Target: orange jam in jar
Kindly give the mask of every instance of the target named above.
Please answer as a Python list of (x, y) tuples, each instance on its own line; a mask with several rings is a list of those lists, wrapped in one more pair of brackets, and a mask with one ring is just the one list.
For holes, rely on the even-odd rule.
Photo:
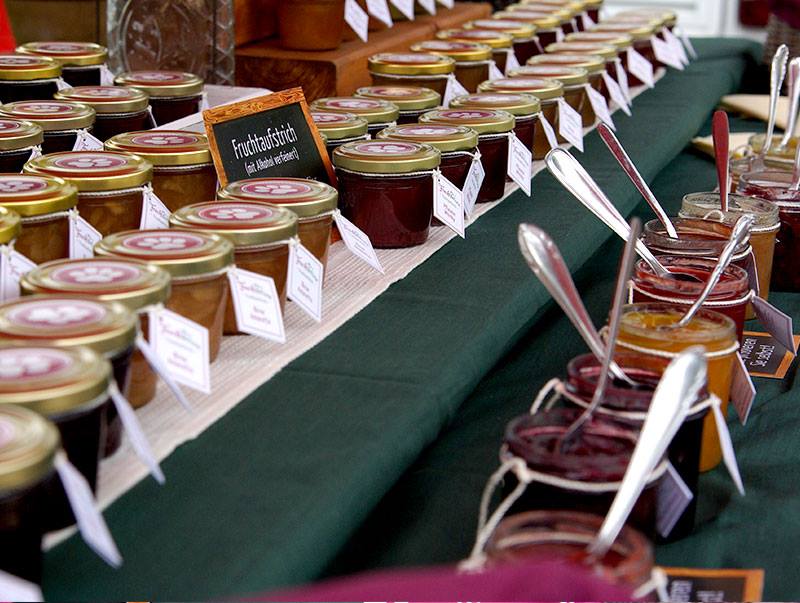
[(42, 56), (33, 56), (18, 54), (0, 54), (0, 99), (4, 103), (29, 100), (43, 100), (52, 99), (58, 90), (58, 80), (61, 76), (61, 67), (57, 62), (50, 58)]
[(542, 49), (537, 34), (536, 36), (537, 26), (519, 21), (495, 19), (480, 19), (469, 22), (465, 25), (465, 29), (473, 29), (499, 32), (511, 36), (514, 54), (519, 62), (523, 63), (533, 56), (541, 53)]
[[(283, 309), (286, 299), (286, 287), (288, 272), (289, 242), (298, 232), (298, 217), (293, 211), (259, 202), (225, 201), (211, 201), (186, 206), (172, 214), (169, 226), (186, 230), (210, 232), (227, 238), (234, 244), (235, 267), (272, 278)], [(239, 334), (236, 319), (234, 305), (229, 292), (223, 328), (225, 334)]]
[(139, 90), (149, 95), (154, 121), (160, 126), (198, 112), (201, 110), (204, 80), (197, 75), (185, 72), (160, 70), (158, 71), (136, 71), (124, 73), (115, 78), (115, 84)]
[(357, 115), (367, 121), (369, 134), (373, 136), (382, 129), (395, 124), (399, 116), (398, 106), (391, 102), (386, 100), (351, 97), (333, 97), (317, 99), (310, 106), (311, 110), (325, 112), (348, 113)]
[(217, 178), (210, 152), (207, 137), (202, 134), (186, 131), (159, 130), (132, 132), (116, 135), (105, 142), (105, 150), (132, 153), (149, 162), (153, 167), (152, 189), (170, 211), (174, 211), (186, 205), (215, 197), (217, 187)]
[[(513, 37), (509, 34), (500, 31), (496, 31), (480, 29), (468, 29), (452, 29), (439, 31), (436, 35), (437, 39), (478, 43), (488, 46), (492, 49), (492, 57), (501, 72), (505, 72), (506, 67), (508, 60), (509, 53), (513, 52)], [(444, 95), (443, 90), (440, 94)]]
[(2, 206), (0, 206), (0, 245), (6, 245), (14, 241), (19, 235), (21, 231), (21, 218), (17, 213)]
[(145, 188), (152, 180), (153, 167), (148, 161), (129, 153), (106, 151), (76, 151), (49, 154), (29, 161), (24, 168), (25, 173), (63, 178), (78, 189), (78, 207), (82, 217), (103, 235), (136, 229), (140, 226)]
[[(130, 311), (139, 314), (141, 333), (148, 334), (148, 310), (154, 305), (167, 303), (170, 295), (170, 275), (165, 270), (141, 261), (121, 258), (104, 259), (59, 260), (43, 264), (24, 275), (19, 283), (24, 294), (64, 294), (79, 295), (104, 301), (117, 301), (126, 306)], [(129, 400), (134, 407), (140, 407), (152, 400), (155, 395), (157, 381), (156, 376), (142, 354), (137, 349), (132, 358)]]
[(444, 97), (448, 80), (448, 75), (455, 72), (455, 60), (450, 57), (427, 53), (383, 53), (371, 56), (368, 61), (368, 67), (372, 80), (373, 86), (392, 86), (396, 85), (411, 86), (420, 86), (432, 89)]
[(77, 189), (72, 185), (59, 178), (34, 175), (14, 174), (0, 174), (0, 205), (11, 209), (21, 216), (23, 229), (15, 244), (15, 249), (37, 264), (52, 260), (69, 257), (69, 210), (75, 209), (77, 202)]
[(41, 127), (29, 121), (4, 118), (0, 118), (0, 173), (19, 173), (34, 151), (35, 147), (41, 147), (43, 140), (43, 131)]
[(347, 143), (369, 139), (370, 136), (368, 132), (369, 124), (365, 119), (352, 113), (347, 113), (311, 110), (311, 116), (315, 125), (324, 137), (327, 151), (330, 155), (337, 147)]
[(13, 119), (26, 120), (35, 124), (43, 130), (42, 152), (46, 154), (63, 151), (70, 151), (74, 148), (79, 130), (92, 131), (96, 115), (94, 109), (84, 104), (65, 101), (50, 100), (46, 101), (23, 101), (11, 103), (0, 106), (0, 116)]
[(415, 123), (424, 112), (440, 107), (442, 98), (440, 94), (429, 88), (414, 86), (369, 86), (360, 88), (355, 93), (355, 97), (388, 101), (398, 107), (399, 113), (397, 120), (397, 124)]
[(515, 119), (514, 133), (527, 148), (533, 151), (536, 129), (536, 122), (541, 110), (541, 102), (534, 96), (527, 94), (499, 94), (483, 92), (456, 97), (450, 102), (450, 109), (479, 109), (502, 110), (513, 115)]
[(101, 84), (101, 67), (105, 64), (107, 57), (107, 51), (106, 47), (90, 42), (58, 41), (27, 42), (16, 49), (16, 53), (49, 57), (61, 65), (61, 76), (65, 82), (72, 86), (84, 86), (91, 85), (96, 86)]
[[(705, 356), (708, 362), (708, 391), (721, 399), (723, 415), (726, 414), (730, 394), (735, 357), (739, 346), (734, 322), (728, 317), (717, 312), (701, 309), (685, 327), (677, 326), (686, 311), (664, 303), (628, 304), (623, 310), (617, 344), (621, 349), (647, 355), (670, 359), (691, 346), (700, 345), (705, 349)], [(711, 470), (721, 461), (721, 451), (714, 418), (711, 414), (705, 419), (700, 464), (701, 471)]]
[(415, 44), (409, 49), (413, 52), (435, 54), (455, 59), (455, 76), (465, 89), (470, 92), (475, 92), (479, 84), (489, 78), (490, 68), (493, 55), (492, 50), (489, 46), (480, 43), (451, 40), (430, 40)]
[(120, 133), (149, 129), (153, 126), (149, 111), (149, 100), (147, 94), (136, 89), (113, 86), (82, 86), (59, 91), (55, 96), (55, 99), (82, 103), (90, 106), (97, 112), (93, 132), (99, 140), (104, 141)]

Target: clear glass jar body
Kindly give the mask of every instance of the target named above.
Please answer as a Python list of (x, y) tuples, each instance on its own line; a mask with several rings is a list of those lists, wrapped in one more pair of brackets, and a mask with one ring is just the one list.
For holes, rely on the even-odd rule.
[[(130, 399), (132, 364), (135, 348), (131, 346), (114, 354), (108, 359), (111, 363), (113, 376), (119, 390), (129, 401)], [(105, 445), (102, 457), (109, 457), (120, 448), (122, 441), (122, 424), (113, 404), (108, 407), (106, 414), (107, 423)]]
[(404, 124), (417, 123), (421, 115), (427, 112), (436, 108), (437, 107), (433, 107), (429, 109), (418, 110), (400, 111), (399, 116), (397, 120), (397, 125)]
[(468, 62), (456, 62), (455, 69), (455, 74), (458, 81), (471, 93), (477, 91), (478, 86), (483, 82), (489, 79), (490, 61), (470, 61)]
[[(47, 154), (66, 151), (72, 151), (77, 139), (77, 130), (59, 130), (55, 131), (44, 131), (43, 136), (42, 150), (43, 154)], [(93, 132), (93, 128), (87, 128), (87, 131)]]
[(82, 217), (104, 236), (124, 231), (140, 229), (143, 201), (143, 188), (133, 188), (114, 191), (106, 191), (96, 192), (80, 191), (78, 197), (78, 208)]
[(541, 43), (535, 35), (534, 37), (527, 39), (515, 39), (513, 43), (513, 49), (519, 63), (524, 65), (529, 59), (542, 53), (541, 52), (539, 44)]
[(213, 163), (184, 166), (154, 166), (152, 184), (154, 191), (171, 212), (175, 211), (186, 205), (214, 199), (216, 195), (217, 185), (217, 178)]
[(105, 141), (114, 136), (123, 133), (150, 129), (154, 126), (147, 110), (142, 111), (125, 113), (97, 113), (93, 129), (93, 133), (100, 141)]
[(207, 275), (199, 275), (195, 277), (173, 277), (171, 281), (171, 296), (165, 307), (203, 326), (208, 329), (209, 339), (209, 359), (213, 362), (217, 357), (221, 344), (226, 307), (229, 291), (228, 277), (226, 272)]
[(97, 86), (101, 85), (101, 65), (71, 66), (63, 65), (61, 75), (63, 80), (73, 87), (84, 86)]
[(439, 169), (443, 175), (460, 189), (463, 189), (468, 174), (473, 160), (473, 155), (477, 149), (472, 149), (468, 151), (443, 152), (441, 156), (441, 162)]
[(32, 150), (31, 146), (26, 148), (12, 150), (0, 151), (0, 173), (20, 173), (24, 165), (30, 157)]
[(58, 91), (58, 86), (55, 78), (32, 80), (0, 80), (0, 100), (5, 104), (12, 102), (34, 100), (52, 100), (54, 96)]
[[(549, 123), (556, 133), (558, 130), (558, 104), (557, 99), (541, 100), (541, 114)], [(540, 127), (535, 131), (533, 153), (534, 151), (534, 159), (539, 160), (543, 159), (549, 151), (550, 147), (544, 129)]]
[[(564, 99), (568, 105), (581, 115), (583, 120), (586, 105), (591, 112), (591, 107), (583, 84), (564, 86)], [(560, 142), (568, 142), (558, 134), (557, 134)], [(593, 121), (588, 124), (592, 125)]]
[(525, 146), (533, 152), (536, 132), (536, 124), (537, 118), (535, 114), (528, 116), (515, 116), (515, 126), (514, 131), (516, 135)]
[(46, 475), (44, 478), (26, 487), (0, 493), (0, 570), (35, 584), (40, 584), (42, 580), (42, 537), (47, 514), (47, 490), (45, 486), (52, 477)]
[[(656, 68), (661, 65), (656, 60), (652, 45), (649, 39), (645, 40), (635, 40), (633, 44), (633, 48), (646, 59)], [(631, 72), (628, 61), (627, 53), (626, 51), (624, 60), (625, 70), (628, 77), (630, 87), (631, 86), (639, 86), (644, 85), (644, 82), (642, 81)]]
[(65, 258), (69, 258), (69, 221), (67, 212), (56, 212), (52, 214), (22, 218), (22, 230), (15, 242), (15, 249), (37, 264), (52, 260)]
[[(155, 397), (158, 379), (156, 374), (140, 350), (136, 349), (133, 354), (131, 361), (129, 394), (128, 395), (128, 400), (134, 408), (138, 408), (142, 407), (151, 401)], [(140, 327), (140, 332), (146, 336), (149, 331), (149, 321), (147, 312), (139, 313)]]
[(153, 113), (153, 117), (157, 125), (162, 126), (168, 123), (199, 112), (202, 101), (202, 94), (176, 97), (158, 96), (150, 96), (150, 105)]
[(333, 222), (333, 216), (329, 214), (325, 215), (305, 218), (300, 218), (298, 222), (298, 236), (303, 246), (311, 252), (323, 265), (323, 269), (327, 271), (327, 266)]
[(444, 98), (448, 80), (447, 75), (399, 75), (370, 72), (373, 86), (412, 86), (429, 88), (437, 92)]
[(555, 43), (562, 37), (559, 34), (558, 27), (553, 29), (537, 30), (537, 34), (539, 41), (543, 49), (550, 44)]
[[(589, 127), (594, 125), (596, 117), (594, 110), (588, 98), (588, 93), (584, 92), (584, 101), (580, 111), (582, 119), (582, 123), (583, 127)], [(605, 96), (609, 93), (605, 90), (605, 86), (602, 77), (602, 73), (593, 73), (589, 75), (589, 85), (595, 90), (596, 90)]]
[(326, 144), (326, 149), (328, 152), (329, 156), (333, 157), (333, 151), (340, 146), (351, 142), (355, 142), (363, 140), (370, 140), (370, 134), (369, 133), (360, 136), (338, 139), (331, 139), (329, 138)]
[(509, 144), (507, 133), (480, 135), (478, 147), (481, 154), (481, 162), (485, 172), (485, 178), (478, 194), (477, 203), (492, 202), (500, 199), (504, 196), (508, 161)]

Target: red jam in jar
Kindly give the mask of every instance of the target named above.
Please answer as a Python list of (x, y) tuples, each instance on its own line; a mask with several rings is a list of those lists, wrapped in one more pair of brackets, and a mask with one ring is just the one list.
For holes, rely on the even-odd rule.
[(370, 136), (368, 132), (369, 124), (365, 119), (352, 113), (311, 110), (311, 115), (313, 122), (325, 139), (326, 148), (330, 156), (334, 150), (343, 144), (369, 139)]
[(34, 151), (37, 146), (41, 149), (41, 145), (43, 141), (43, 131), (41, 127), (29, 121), (4, 118), (0, 118), (0, 173), (19, 173)]
[(70, 151), (74, 148), (79, 130), (92, 131), (96, 115), (94, 109), (85, 104), (54, 100), (46, 101), (23, 101), (11, 103), (0, 106), (0, 116), (9, 118), (29, 121), (40, 127), (43, 131), (42, 152), (46, 154), (63, 151)]
[(484, 92), (456, 97), (450, 102), (450, 109), (485, 109), (506, 111), (514, 116), (515, 120), (514, 132), (523, 144), (533, 152), (536, 129), (536, 122), (541, 110), (541, 102), (534, 96), (527, 94), (499, 94)]
[[(589, 83), (587, 70), (582, 68), (553, 65), (541, 65), (537, 64), (524, 66), (509, 72), (509, 77), (525, 79), (532, 78), (542, 78), (560, 82), (563, 86), (563, 93), (565, 101), (583, 117), (587, 106), (591, 109), (585, 87)], [(593, 125), (594, 115), (591, 111), (589, 125)], [(559, 134), (559, 140), (564, 141)]]
[(136, 71), (124, 73), (115, 78), (115, 84), (140, 90), (149, 96), (154, 120), (157, 125), (161, 126), (192, 114), (197, 113), (201, 110), (204, 81), (201, 77), (191, 73), (176, 71)]
[(82, 86), (61, 90), (55, 95), (55, 99), (82, 103), (90, 106), (97, 112), (93, 132), (99, 140), (104, 141), (120, 133), (149, 129), (153, 126), (149, 111), (149, 100), (147, 94), (135, 89), (113, 86)]
[(471, 29), (495, 31), (511, 36), (514, 54), (520, 63), (524, 63), (531, 57), (541, 53), (541, 48), (539, 40), (536, 34), (536, 27), (530, 24), (511, 20), (489, 19), (481, 19), (468, 22), (465, 26), (466, 29)]
[(513, 52), (513, 36), (500, 31), (496, 31), (479, 29), (468, 29), (452, 29), (439, 31), (436, 35), (437, 39), (478, 43), (488, 46), (492, 49), (492, 56), (498, 68), (501, 72), (505, 72), (506, 67), (508, 60), (509, 53)]
[(422, 114), (440, 106), (442, 98), (440, 94), (429, 88), (414, 86), (370, 86), (359, 88), (356, 92), (355, 97), (388, 101), (398, 107), (399, 113), (397, 120), (397, 124), (416, 123)]
[[(606, 33), (629, 35), (633, 40), (632, 48), (640, 54), (651, 63), (654, 68), (660, 67), (661, 63), (656, 60), (651, 41), (656, 32), (654, 25), (642, 23), (624, 24), (626, 23), (600, 23), (594, 31)], [(635, 86), (645, 84), (641, 80), (631, 73), (629, 59), (626, 53), (624, 61), (630, 85)]]
[[(606, 62), (602, 57), (589, 55), (567, 54), (551, 54), (547, 53), (533, 58), (527, 65), (531, 67), (546, 67), (562, 69), (581, 69), (586, 71), (587, 79), (585, 83), (603, 94), (605, 89), (602, 75), (606, 72)], [(595, 114), (587, 95), (586, 94), (579, 110), (582, 117), (582, 126), (588, 127), (594, 124)], [(540, 72), (536, 77), (542, 77), (560, 80), (565, 86), (565, 98), (569, 103), (570, 88), (576, 85), (577, 80), (563, 76), (558, 77)]]
[(399, 109), (393, 102), (383, 100), (352, 97), (335, 97), (331, 98), (316, 99), (309, 107), (315, 111), (354, 114), (366, 120), (368, 124), (368, 132), (372, 137), (379, 131), (396, 123), (399, 116)]
[[(616, 80), (616, 68), (615, 63), (619, 56), (619, 50), (614, 46), (609, 44), (575, 41), (566, 41), (546, 46), (546, 53), (554, 57), (563, 56), (577, 56), (595, 59), (600, 58), (604, 63), (604, 69), (607, 74)], [(590, 72), (590, 83), (603, 94), (607, 101), (610, 101), (610, 92), (606, 87), (601, 73), (596, 73), (596, 85), (593, 79), (594, 72), (585, 66)]]
[(7, 103), (29, 100), (43, 100), (52, 99), (54, 94), (58, 91), (58, 80), (61, 76), (61, 67), (57, 62), (50, 58), (42, 56), (29, 56), (18, 54), (0, 54), (0, 101)]
[(455, 60), (449, 57), (434, 54), (414, 53), (384, 53), (371, 56), (368, 61), (368, 68), (371, 75), (373, 86), (393, 86), (397, 85), (426, 87), (434, 90), (444, 98), (449, 74), (455, 73)]
[(491, 61), (493, 56), (492, 50), (489, 46), (478, 43), (452, 40), (430, 40), (415, 44), (411, 48), (412, 52), (429, 53), (450, 57), (455, 60), (455, 75), (457, 79), (467, 91), (474, 92), (479, 84), (489, 78)]
[(23, 44), (16, 49), (16, 53), (48, 57), (60, 64), (62, 69), (61, 76), (66, 83), (72, 86), (96, 86), (101, 84), (101, 68), (106, 63), (107, 55), (107, 49), (103, 46), (90, 42), (60, 41), (42, 41)]
[(506, 21), (513, 21), (530, 25), (536, 27), (539, 43), (544, 47), (551, 43), (558, 41), (561, 37), (563, 33), (564, 15), (559, 16), (554, 13), (546, 11), (535, 10), (531, 7), (522, 5), (511, 10), (495, 13), (493, 16), (494, 19)]

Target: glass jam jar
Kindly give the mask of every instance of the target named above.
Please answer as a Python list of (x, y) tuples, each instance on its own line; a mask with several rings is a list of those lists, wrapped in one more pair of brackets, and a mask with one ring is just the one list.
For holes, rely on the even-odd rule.
[(375, 248), (389, 248), (408, 247), (422, 244), (427, 240), (433, 212), (433, 172), (440, 164), (442, 154), (433, 146), (411, 142), (382, 140), (347, 144), (337, 148), (332, 157), (339, 184), (339, 206), (344, 216), (365, 232)]
[(22, 230), (15, 243), (15, 249), (37, 264), (52, 260), (69, 257), (69, 210), (75, 209), (77, 202), (77, 189), (60, 178), (18, 174), (0, 174), (0, 205), (15, 211), (22, 218)]
[(153, 167), (149, 162), (133, 154), (109, 151), (77, 151), (54, 153), (31, 160), (25, 166), (24, 173), (60, 177), (78, 188), (78, 207), (82, 217), (103, 235), (140, 228), (144, 190), (152, 181)]
[(541, 102), (534, 96), (527, 94), (509, 94), (478, 93), (456, 97), (450, 102), (450, 109), (480, 109), (503, 110), (513, 115), (515, 119), (514, 133), (527, 148), (533, 151), (536, 128), (536, 121), (541, 111)]
[[(701, 309), (685, 327), (678, 327), (677, 323), (683, 318), (685, 311), (663, 303), (631, 304), (624, 307), (617, 344), (621, 350), (626, 350), (649, 356), (671, 359), (691, 346), (700, 345), (705, 348), (705, 356), (708, 362), (708, 391), (720, 398), (722, 414), (726, 416), (731, 387), (733, 366), (739, 345), (736, 335), (736, 326), (730, 318), (717, 312)], [(709, 415), (705, 421), (700, 462), (700, 471), (707, 471), (718, 465), (721, 459), (719, 439), (713, 417)]]
[(492, 31), (497, 31), (511, 36), (512, 40), (513, 50), (519, 62), (523, 63), (531, 57), (541, 53), (541, 47), (536, 32), (536, 27), (531, 24), (516, 21), (493, 19), (480, 19), (469, 22), (463, 26), (466, 29), (472, 29)]
[(25, 43), (16, 49), (16, 53), (49, 57), (61, 65), (61, 76), (66, 83), (72, 86), (96, 86), (101, 84), (101, 67), (105, 65), (107, 57), (107, 51), (106, 47), (90, 42), (45, 41)]
[(326, 271), (333, 223), (333, 212), (337, 207), (338, 191), (330, 185), (318, 181), (296, 178), (255, 178), (241, 180), (228, 185), (219, 191), (218, 198), (222, 200), (267, 203), (271, 205), (280, 206), (290, 210), (298, 216), (298, 236), (301, 242), (323, 265)]
[(29, 100), (51, 100), (58, 90), (58, 80), (61, 76), (61, 67), (57, 62), (50, 58), (42, 56), (29, 56), (18, 54), (0, 54), (0, 99), (4, 103)]
[(201, 199), (213, 199), (216, 193), (217, 178), (210, 152), (207, 137), (203, 134), (186, 131), (166, 130), (132, 132), (116, 135), (105, 142), (105, 150), (132, 153), (149, 162), (153, 167), (152, 185), (155, 193), (171, 212), (180, 208)]
[(639, 21), (644, 18), (648, 18), (657, 22), (660, 27), (666, 27), (671, 30), (677, 25), (677, 14), (675, 11), (658, 8), (637, 8), (616, 13), (612, 18), (618, 21)]
[(355, 97), (389, 101), (399, 108), (399, 114), (397, 120), (397, 124), (416, 123), (421, 115), (440, 106), (442, 98), (440, 94), (429, 88), (410, 86), (369, 86), (360, 88), (355, 93)]
[(442, 40), (460, 41), (478, 43), (488, 46), (492, 49), (492, 56), (498, 68), (501, 72), (505, 72), (508, 61), (509, 53), (513, 52), (513, 38), (511, 35), (498, 31), (478, 29), (450, 29), (437, 32), (436, 38)]
[(420, 53), (427, 53), (449, 57), (455, 61), (455, 76), (467, 91), (474, 92), (479, 84), (489, 78), (491, 61), (493, 56), (492, 49), (488, 46), (480, 43), (451, 40), (429, 40), (412, 45), (410, 51)]
[[(170, 227), (193, 231), (210, 232), (228, 238), (234, 245), (235, 267), (254, 272), (273, 279), (283, 310), (286, 300), (286, 287), (288, 271), (289, 241), (298, 234), (298, 216), (290, 210), (260, 202), (230, 201), (205, 202), (186, 206), (171, 215)], [(233, 302), (229, 294), (227, 302), (223, 330), (225, 334), (239, 334)]]
[[(782, 149), (778, 149), (783, 136), (773, 135), (772, 142), (770, 146), (769, 152), (765, 158), (768, 165), (772, 162), (776, 163), (775, 168), (779, 167), (791, 171), (798, 142), (798, 138), (794, 137), (790, 138), (788, 144)], [(752, 135), (748, 140), (748, 144), (754, 154), (761, 154), (767, 136), (763, 133)], [(751, 156), (746, 159), (752, 159)]]
[[(597, 32), (628, 35), (633, 39), (632, 47), (651, 63), (654, 68), (660, 67), (661, 63), (657, 61), (651, 42), (651, 38), (655, 35), (656, 31), (655, 26), (648, 24), (627, 24), (601, 23), (593, 31)], [(645, 84), (631, 73), (626, 55), (624, 61), (628, 75), (630, 85), (635, 86)]]
[(85, 104), (53, 100), (47, 101), (23, 101), (11, 103), (0, 106), (0, 116), (13, 119), (26, 120), (35, 124), (43, 130), (42, 153), (47, 154), (62, 151), (70, 151), (74, 148), (79, 130), (92, 131), (96, 115), (94, 109)]
[(444, 109), (423, 114), (419, 123), (436, 123), (450, 125), (458, 125), (470, 127), (478, 133), (478, 148), (481, 154), (481, 162), (485, 172), (485, 177), (477, 197), (477, 203), (489, 202), (501, 199), (504, 195), (508, 161), (509, 143), (508, 134), (515, 129), (515, 117), (506, 111), (483, 109)]
[(22, 120), (0, 118), (0, 173), (19, 173), (33, 152), (36, 146), (40, 146), (43, 140), (43, 132), (41, 127), (31, 122)]
[[(619, 51), (613, 45), (600, 43), (573, 41), (566, 41), (549, 45), (545, 50), (548, 54), (556, 56), (570, 55), (574, 55), (596, 59), (598, 57), (604, 61), (605, 69), (606, 73), (616, 80), (616, 72), (615, 63), (619, 56)], [(597, 89), (603, 94), (608, 102), (610, 99), (610, 93), (607, 89), (601, 73), (598, 73), (598, 85)], [(590, 72), (590, 80), (594, 72)]]
[[(139, 316), (141, 331), (145, 336), (148, 332), (148, 310), (154, 305), (167, 303), (170, 296), (170, 275), (165, 270), (138, 260), (116, 258), (112, 259), (87, 259), (59, 260), (42, 264), (22, 277), (20, 284), (23, 294), (61, 294), (80, 295), (104, 301), (118, 301)], [(157, 380), (156, 376), (140, 351), (135, 350), (131, 362), (129, 400), (134, 407), (138, 408), (148, 403), (155, 396)]]
[[(104, 445), (107, 408), (111, 405), (109, 391), (111, 368), (108, 362), (88, 348), (67, 349), (41, 346), (23, 346), (0, 348), (0, 409), (15, 405), (38, 413), (54, 423), (59, 432), (63, 448), (69, 460), (86, 479), (93, 491), (96, 490), (98, 467)], [(47, 502), (45, 532), (66, 527), (75, 522), (68, 499), (59, 479), (53, 475), (44, 485)]]
[[(135, 349), (134, 344), (138, 326), (138, 318), (123, 305), (115, 302), (106, 302), (71, 296), (50, 294), (28, 296), (0, 305), (0, 342), (4, 345), (43, 345), (70, 348), (86, 346), (110, 361), (118, 389), (128, 398), (130, 393), (131, 362)], [(108, 422), (106, 435), (105, 456), (109, 456), (120, 447), (122, 436), (122, 425), (112, 405), (106, 415)]]
[(506, 21), (515, 21), (536, 27), (538, 40), (543, 47), (560, 39), (563, 34), (563, 26), (570, 19), (557, 16), (555, 14), (538, 11), (524, 10), (525, 6), (521, 6), (516, 10), (512, 10), (510, 6), (507, 11), (495, 13), (493, 16), (494, 19)]
[(310, 109), (314, 111), (354, 114), (366, 120), (368, 124), (368, 134), (373, 137), (379, 131), (396, 123), (399, 116), (398, 106), (391, 102), (385, 100), (350, 97), (319, 98), (310, 104)]
[(149, 96), (154, 121), (160, 126), (201, 111), (204, 86), (204, 80), (197, 75), (185, 72), (159, 70), (161, 71), (136, 71), (123, 73), (115, 78), (115, 85), (137, 89), (145, 93)]
[(17, 213), (2, 206), (0, 206), (0, 245), (5, 245), (10, 243), (16, 239), (21, 231), (21, 218)]
[(368, 124), (366, 120), (352, 113), (330, 112), (325, 112), (312, 110), (310, 113), (315, 125), (324, 136), (327, 150), (330, 156), (337, 147), (350, 142), (360, 141), (369, 139)]
[[(558, 68), (582, 69), (587, 72), (587, 83), (596, 90), (607, 95), (602, 74), (606, 72), (606, 60), (600, 56), (594, 55), (562, 54), (544, 54), (533, 58), (527, 65), (537, 67), (535, 66)], [(587, 127), (593, 125), (596, 115), (587, 96), (581, 106), (582, 126)], [(557, 79), (565, 84), (565, 98), (569, 103), (569, 86), (573, 85), (561, 78), (541, 74), (537, 77)], [(523, 67), (523, 71), (527, 68)]]
[(455, 72), (455, 60), (450, 57), (435, 54), (413, 53), (384, 53), (371, 56), (368, 61), (368, 68), (374, 86), (392, 86), (396, 85), (411, 86), (420, 86), (432, 89), (444, 97), (449, 75)]
[(47, 507), (46, 485), (53, 477), (55, 453), (60, 449), (60, 437), (58, 431), (52, 423), (37, 413), (19, 406), (0, 404), (0, 500), (0, 570), (35, 584), (42, 583), (42, 535), (45, 531)]
[(107, 236), (94, 246), (97, 257), (116, 257), (137, 259), (162, 268), (171, 275), (171, 294), (165, 307), (209, 329), (209, 357), (212, 362), (216, 359), (221, 344), (228, 289), (227, 268), (233, 264), (233, 246), (227, 239), (211, 233), (193, 232), (176, 229), (130, 231)]
[(149, 100), (147, 95), (137, 89), (113, 86), (83, 86), (61, 90), (55, 95), (55, 99), (82, 103), (90, 106), (97, 112), (93, 130), (94, 136), (103, 141), (121, 133), (149, 129), (153, 126), (149, 111)]
[(582, 116), (582, 121), (585, 121), (586, 106), (591, 117), (588, 125), (592, 125), (594, 121), (594, 114), (589, 103), (585, 87), (589, 83), (588, 70), (578, 67), (573, 67), (553, 65), (537, 65), (525, 65), (509, 72), (509, 77), (525, 79), (532, 78), (542, 78), (557, 81), (563, 84), (563, 93), (565, 101)]

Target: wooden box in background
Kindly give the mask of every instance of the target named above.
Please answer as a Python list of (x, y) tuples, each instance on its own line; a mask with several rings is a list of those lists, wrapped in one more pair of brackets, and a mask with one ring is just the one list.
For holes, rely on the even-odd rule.
[(17, 43), (42, 40), (71, 41), (88, 41), (106, 44), (106, 2), (102, 0), (5, 0), (11, 23)]
[(272, 36), (277, 32), (276, 17), (276, 6), (279, 0), (234, 0), (235, 26), (235, 42), (237, 46)]

